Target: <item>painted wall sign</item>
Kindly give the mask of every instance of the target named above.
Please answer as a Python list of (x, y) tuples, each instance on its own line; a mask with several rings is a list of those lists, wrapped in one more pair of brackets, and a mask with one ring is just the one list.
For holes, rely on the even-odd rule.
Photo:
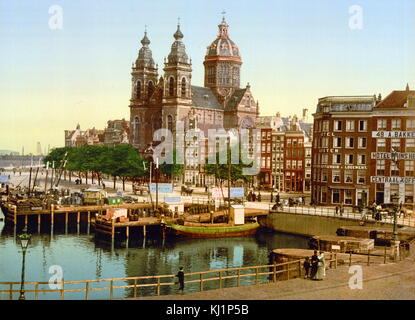
[(415, 177), (403, 177), (389, 176), (391, 177), (383, 176), (371, 176), (370, 179), (371, 179), (371, 183), (384, 183), (403, 184), (415, 184)]
[(373, 131), (372, 133), (372, 137), (375, 138), (415, 138), (415, 131)]
[(415, 153), (404, 153), (396, 152), (392, 153), (384, 152), (372, 152), (371, 155), (371, 159), (386, 159), (405, 160), (415, 160)]

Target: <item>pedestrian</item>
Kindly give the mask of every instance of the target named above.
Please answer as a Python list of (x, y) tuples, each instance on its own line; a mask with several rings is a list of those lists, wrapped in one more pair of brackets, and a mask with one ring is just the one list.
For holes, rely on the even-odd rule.
[(343, 216), (344, 211), (344, 207), (342, 203), (340, 206), (340, 216)]
[(318, 251), (316, 250), (314, 250), (314, 253), (312, 257), (311, 258), (311, 271), (310, 278), (313, 280), (317, 272), (318, 266)]
[(278, 204), (280, 203), (280, 196), (278, 192), (276, 196), (275, 202)]
[(336, 204), (335, 210), (335, 214), (338, 215), (339, 211), (339, 208)]
[(305, 271), (305, 275), (304, 277), (305, 279), (309, 278), (309, 276), (310, 266), (311, 266), (309, 257), (306, 257), (304, 262), (303, 265)]
[(320, 253), (317, 258), (317, 271), (313, 279), (314, 280), (323, 280), (325, 277), (325, 263), (324, 254), (321, 250)]
[(258, 202), (261, 202), (262, 196), (261, 198), (261, 194), (259, 191), (258, 198)]
[(180, 267), (179, 271), (176, 276), (177, 277), (178, 277), (179, 286), (179, 290), (181, 294), (184, 294), (184, 274), (183, 267)]
[(104, 190), (105, 188), (106, 187), (104, 182), (102, 182), (102, 186)]
[(255, 202), (256, 200), (256, 195), (254, 191), (252, 194), (252, 201)]
[(209, 192), (208, 191), (208, 186), (205, 185), (205, 193)]

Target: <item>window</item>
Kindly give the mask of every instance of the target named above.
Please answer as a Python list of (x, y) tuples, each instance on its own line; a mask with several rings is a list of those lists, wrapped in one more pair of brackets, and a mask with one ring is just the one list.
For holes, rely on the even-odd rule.
[(358, 164), (361, 165), (365, 165), (366, 163), (366, 155), (364, 154), (359, 154), (358, 157)]
[(173, 117), (170, 115), (168, 115), (167, 118), (167, 129), (171, 131), (173, 130)]
[(346, 120), (346, 131), (350, 132), (354, 132), (355, 130), (355, 121), (353, 120)]
[[(399, 196), (399, 184), (390, 184), (390, 189), (391, 201), (394, 197)], [(393, 202), (392, 200), (391, 202)]]
[(291, 168), (291, 161), (290, 160), (286, 160), (286, 168), (289, 169)]
[(348, 154), (346, 155), (345, 156), (345, 164), (351, 165), (354, 164), (354, 155), (352, 154)]
[(139, 142), (140, 129), (140, 125), (139, 118), (137, 117), (135, 117), (134, 122), (134, 142), (137, 143)]
[(148, 99), (150, 99), (154, 92), (155, 87), (154, 86), (153, 82), (151, 81), (149, 81), (148, 84)]
[(348, 205), (352, 205), (352, 197), (353, 193), (352, 190), (345, 190), (345, 196), (344, 203)]
[(301, 170), (303, 166), (303, 164), (301, 160), (300, 159), (297, 163), (299, 171), (300, 170)]
[(341, 148), (342, 146), (342, 138), (340, 137), (334, 137), (333, 140), (333, 147), (336, 148)]
[(328, 132), (329, 130), (329, 121), (327, 120), (323, 120), (325, 121), (322, 121), (323, 126), (322, 127), (322, 131), (324, 132)]
[(297, 163), (294, 159), (292, 162), (292, 169), (296, 169), (297, 167)]
[(340, 171), (336, 171), (338, 170), (332, 172), (332, 182), (335, 183), (340, 183)]
[(415, 161), (411, 160), (407, 160), (406, 162), (405, 160), (405, 174), (406, 176), (410, 176), (413, 177), (414, 175), (414, 165)]
[(391, 139), (391, 148), (394, 149), (390, 151), (394, 152), (392, 151), (399, 152), (400, 152), (401, 148), (400, 147), (400, 139)]
[(287, 141), (287, 146), (291, 146), (291, 139), (287, 139), (287, 140), (286, 143)]
[(376, 173), (378, 176), (382, 176), (385, 175), (385, 160), (377, 160), (376, 163)]
[(328, 154), (322, 154), (321, 160), (321, 164), (328, 164)]
[(405, 203), (413, 203), (414, 201), (414, 196), (413, 198), (414, 192), (414, 185), (412, 184), (406, 184), (405, 187)]
[(341, 164), (341, 154), (333, 154), (333, 164)]
[(386, 139), (377, 139), (377, 151), (380, 152), (385, 152), (386, 150)]
[(391, 122), (391, 129), (394, 130), (400, 130), (401, 128), (401, 119), (392, 119)]
[(141, 82), (139, 81), (137, 81), (136, 86), (136, 97), (137, 99), (141, 99)]
[(169, 95), (170, 97), (174, 96), (174, 79), (175, 78), (171, 77), (169, 79)]
[(365, 149), (367, 146), (367, 138), (365, 137), (359, 137), (358, 140), (358, 148), (363, 149)]
[(321, 182), (327, 182), (327, 170), (322, 170), (321, 173)]
[(359, 120), (359, 131), (362, 132), (367, 131), (367, 121), (365, 120)]
[(399, 176), (399, 168), (397, 164), (393, 161), (391, 161), (391, 176)]
[(332, 194), (332, 202), (333, 204), (337, 204), (340, 203), (340, 191), (337, 189), (333, 189)]
[(406, 122), (406, 127), (407, 131), (409, 129), (415, 129), (415, 120), (409, 119), (407, 119)]
[(415, 152), (415, 139), (406, 139), (406, 152)]
[(340, 120), (335, 120), (334, 123), (334, 131), (342, 131), (342, 121)]
[(324, 148), (328, 148), (328, 137), (324, 137), (322, 138), (321, 139), (322, 143), (321, 147)]
[(344, 182), (347, 183), (353, 183), (353, 171), (351, 170), (345, 170), (344, 173)]
[(377, 122), (377, 130), (386, 130), (387, 128), (387, 119), (378, 119)]
[(352, 137), (346, 137), (345, 142), (346, 140), (346, 148), (354, 148), (354, 138)]
[(321, 190), (321, 201), (322, 203), (326, 203), (327, 201), (327, 188), (325, 187), (324, 186)]
[(357, 183), (360, 184), (365, 184), (365, 182), (366, 172), (361, 170), (360, 169), (357, 173)]
[(181, 96), (184, 97), (186, 96), (186, 78), (183, 77), (181, 83)]

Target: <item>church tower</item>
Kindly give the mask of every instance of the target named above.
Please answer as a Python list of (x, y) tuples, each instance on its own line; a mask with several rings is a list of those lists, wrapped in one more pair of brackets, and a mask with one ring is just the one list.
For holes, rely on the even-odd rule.
[(149, 130), (151, 125), (148, 121), (148, 117), (150, 105), (150, 99), (155, 91), (158, 77), (157, 68), (152, 57), (152, 52), (149, 47), (150, 41), (147, 36), (147, 31), (145, 31), (143, 39), (141, 41), (142, 46), (135, 62), (132, 67), (132, 89), (130, 103), (130, 121), (131, 127), (130, 140), (133, 146), (141, 150), (146, 147), (147, 135), (152, 132)]
[(240, 88), (240, 71), (242, 63), (242, 60), (239, 54), (239, 50), (235, 43), (229, 38), (228, 31), (229, 26), (223, 17), (222, 22), (218, 25), (219, 31), (216, 39), (207, 47), (207, 51), (204, 62), (205, 71), (204, 86), (212, 89), (212, 90), (216, 95), (220, 103), (224, 106), (227, 101), (235, 90)]
[(175, 40), (171, 46), (171, 50), (164, 67), (164, 84), (163, 107), (163, 111), (162, 115), (163, 119), (163, 127), (175, 132), (175, 123), (180, 120), (185, 122), (185, 119), (188, 115), (192, 105), (191, 78), (191, 71), (192, 73), (191, 62), (186, 53), (185, 46), (182, 40), (184, 37), (180, 29), (180, 24), (178, 24), (177, 29), (173, 36)]

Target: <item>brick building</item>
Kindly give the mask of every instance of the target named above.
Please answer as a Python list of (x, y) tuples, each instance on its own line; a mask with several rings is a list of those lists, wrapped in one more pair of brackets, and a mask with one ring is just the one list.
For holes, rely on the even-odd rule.
[(374, 200), (378, 203), (403, 203), (413, 207), (415, 194), (415, 95), (415, 91), (409, 89), (408, 85), (405, 91), (394, 91), (378, 104), (373, 110), (371, 124), (373, 129), (372, 136), (370, 164), (370, 201)]
[[(415, 114), (414, 101), (411, 96), (415, 93), (408, 88), (403, 91), (394, 91), (382, 101), (381, 96), (353, 96), (327, 97), (319, 99), (317, 109), (314, 115), (314, 134), (312, 153), (312, 199), (315, 203), (323, 205), (337, 205), (342, 204), (351, 206), (368, 205), (375, 200), (379, 203), (391, 203), (391, 195), (395, 194), (403, 202), (413, 201), (414, 192), (412, 179), (404, 179), (413, 176), (414, 157), (411, 150), (415, 142), (415, 132), (413, 139), (410, 133)], [(401, 160), (397, 165), (389, 159), (395, 154)]]

